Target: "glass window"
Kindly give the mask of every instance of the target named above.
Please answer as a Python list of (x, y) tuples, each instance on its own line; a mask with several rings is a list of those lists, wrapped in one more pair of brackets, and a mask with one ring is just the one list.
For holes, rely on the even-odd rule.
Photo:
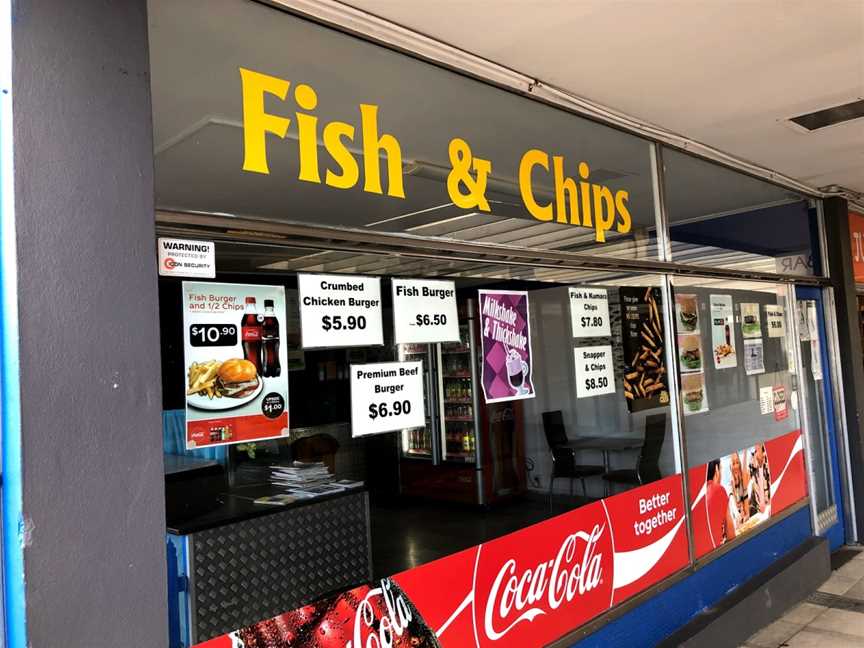
[[(225, 213), (334, 226), (629, 258), (657, 258), (649, 143), (639, 138), (259, 4), (241, 0), (220, 4), (220, 21), (200, 20), (210, 12), (210, 3), (157, 0), (149, 4), (157, 206), (164, 209)], [(486, 189), (473, 187), (481, 175)], [(448, 179), (455, 168), (454, 185), (448, 188)]]
[[(372, 554), (374, 577), (383, 577), (478, 544), (593, 501), (681, 472), (671, 417), (661, 276), (447, 261), (439, 263), (373, 254), (222, 243), (217, 246), (218, 282), (281, 284), (287, 288), (288, 311), (282, 343), (288, 344), (290, 435), (283, 440), (231, 446), (227, 454), (232, 493), (252, 499), (271, 493), (270, 466), (322, 460), (336, 479), (363, 481), (371, 494)], [(302, 350), (297, 312), (297, 273), (336, 272), (350, 276), (386, 270), (382, 278), (384, 346)], [(361, 438), (352, 436), (349, 364), (419, 359), (424, 366), (425, 427)], [(484, 359), (480, 329), (488, 325), (482, 312), (480, 289), (497, 293), (522, 292), (527, 297), (531, 360), (515, 372), (506, 371), (510, 384), (532, 385), (533, 399), (488, 403), (481, 383)], [(394, 344), (391, 277), (442, 278), (456, 282), (460, 341), (440, 344)], [(166, 410), (183, 409), (184, 394), (179, 280), (161, 279), (164, 397)], [(483, 514), (459, 505), (492, 504)]]
[(697, 558), (743, 534), (806, 496), (802, 457), (800, 401), (797, 384), (787, 286), (779, 284), (675, 278), (676, 338), (680, 393)]
[(673, 262), (746, 271), (774, 273), (786, 275), (819, 275), (818, 240), (815, 209), (806, 197), (786, 189), (672, 149), (663, 148), (663, 156), (666, 206), (669, 222)]

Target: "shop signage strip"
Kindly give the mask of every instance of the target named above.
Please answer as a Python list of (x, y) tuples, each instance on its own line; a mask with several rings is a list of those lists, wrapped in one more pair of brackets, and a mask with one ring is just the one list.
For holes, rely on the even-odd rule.
[[(503, 262), (512, 265), (528, 265), (556, 269), (569, 268), (608, 269), (618, 271), (643, 271), (655, 273), (685, 274), (690, 277), (715, 278), (733, 278), (776, 283), (789, 283), (789, 277), (773, 273), (708, 268), (704, 266), (621, 258), (610, 258), (550, 250), (533, 249), (509, 245), (451, 240), (405, 233), (375, 233), (348, 227), (337, 227), (287, 222), (262, 218), (228, 217), (218, 214), (178, 212), (158, 210), (157, 223), (163, 227), (190, 226), (207, 231), (209, 237), (215, 240), (243, 240), (274, 245), (274, 234), (285, 237), (285, 246), (290, 241), (291, 247), (308, 246), (317, 249), (344, 249), (349, 251), (368, 252), (351, 244), (377, 244), (390, 251), (430, 259), (452, 258), (460, 254), (467, 255), (463, 260), (493, 265)], [(828, 286), (826, 278), (801, 276), (794, 279), (797, 285)], [(266, 236), (256, 237), (256, 231)], [(226, 229), (231, 231), (230, 235), (224, 234)], [(485, 259), (477, 259), (478, 254)]]

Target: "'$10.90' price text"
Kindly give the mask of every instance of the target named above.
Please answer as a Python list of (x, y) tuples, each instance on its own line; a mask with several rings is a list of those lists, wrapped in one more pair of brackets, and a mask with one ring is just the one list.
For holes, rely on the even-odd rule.
[(385, 418), (391, 416), (398, 416), (411, 413), (411, 402), (408, 400), (401, 400), (389, 404), (385, 402), (377, 403), (371, 403), (369, 406), (369, 418), (373, 420), (379, 418)]
[(351, 315), (344, 317), (340, 315), (329, 316), (328, 314), (322, 317), (321, 324), (323, 331), (337, 330), (346, 330), (350, 331), (355, 330), (365, 330), (367, 323), (366, 318), (361, 315), (357, 316)]

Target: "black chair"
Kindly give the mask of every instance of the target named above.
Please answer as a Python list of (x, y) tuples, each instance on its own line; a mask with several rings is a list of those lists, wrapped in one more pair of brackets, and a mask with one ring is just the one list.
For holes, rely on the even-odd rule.
[(602, 475), (607, 482), (637, 486), (658, 480), (662, 477), (659, 466), (659, 461), (666, 432), (666, 413), (661, 414), (646, 416), (645, 433), (645, 438), (640, 450), (639, 458), (635, 469), (623, 469), (611, 470)]
[(552, 473), (550, 477), (549, 496), (549, 507), (552, 511), (552, 500), (554, 481), (560, 478), (570, 479), (570, 495), (573, 496), (573, 479), (579, 479), (582, 487), (583, 496), (587, 495), (585, 480), (588, 477), (602, 475), (605, 470), (603, 466), (577, 464), (575, 458), (575, 450), (567, 446), (568, 440), (561, 411), (542, 412), (543, 427), (553, 462)]

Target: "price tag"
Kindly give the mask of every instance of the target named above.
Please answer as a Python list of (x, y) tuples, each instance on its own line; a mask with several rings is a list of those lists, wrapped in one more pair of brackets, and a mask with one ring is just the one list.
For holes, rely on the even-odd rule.
[(765, 305), (766, 322), (769, 338), (780, 338), (785, 337), (785, 314), (783, 306), (775, 305)]
[(607, 289), (587, 287), (570, 287), (569, 290), (572, 330), (574, 338), (603, 337), (611, 335), (609, 316), (608, 294)]
[(603, 345), (599, 346), (579, 347), (574, 348), (576, 374), (576, 386), (577, 398), (585, 398), (614, 393), (616, 390), (614, 377), (613, 358), (611, 345)]
[(424, 405), (422, 361), (364, 364), (350, 366), (351, 409), (352, 415), (352, 436), (355, 437), (426, 426)]
[(237, 328), (235, 325), (213, 324), (196, 324), (189, 327), (189, 338), (191, 347), (204, 347), (233, 346), (237, 344)]
[(433, 343), (459, 341), (459, 326), (454, 281), (396, 279), (392, 279), (394, 338), (396, 344), (415, 343)]
[(382, 312), (379, 277), (370, 277), (316, 274), (299, 274), (298, 279), (302, 344), (303, 348), (320, 348), (383, 345)]

